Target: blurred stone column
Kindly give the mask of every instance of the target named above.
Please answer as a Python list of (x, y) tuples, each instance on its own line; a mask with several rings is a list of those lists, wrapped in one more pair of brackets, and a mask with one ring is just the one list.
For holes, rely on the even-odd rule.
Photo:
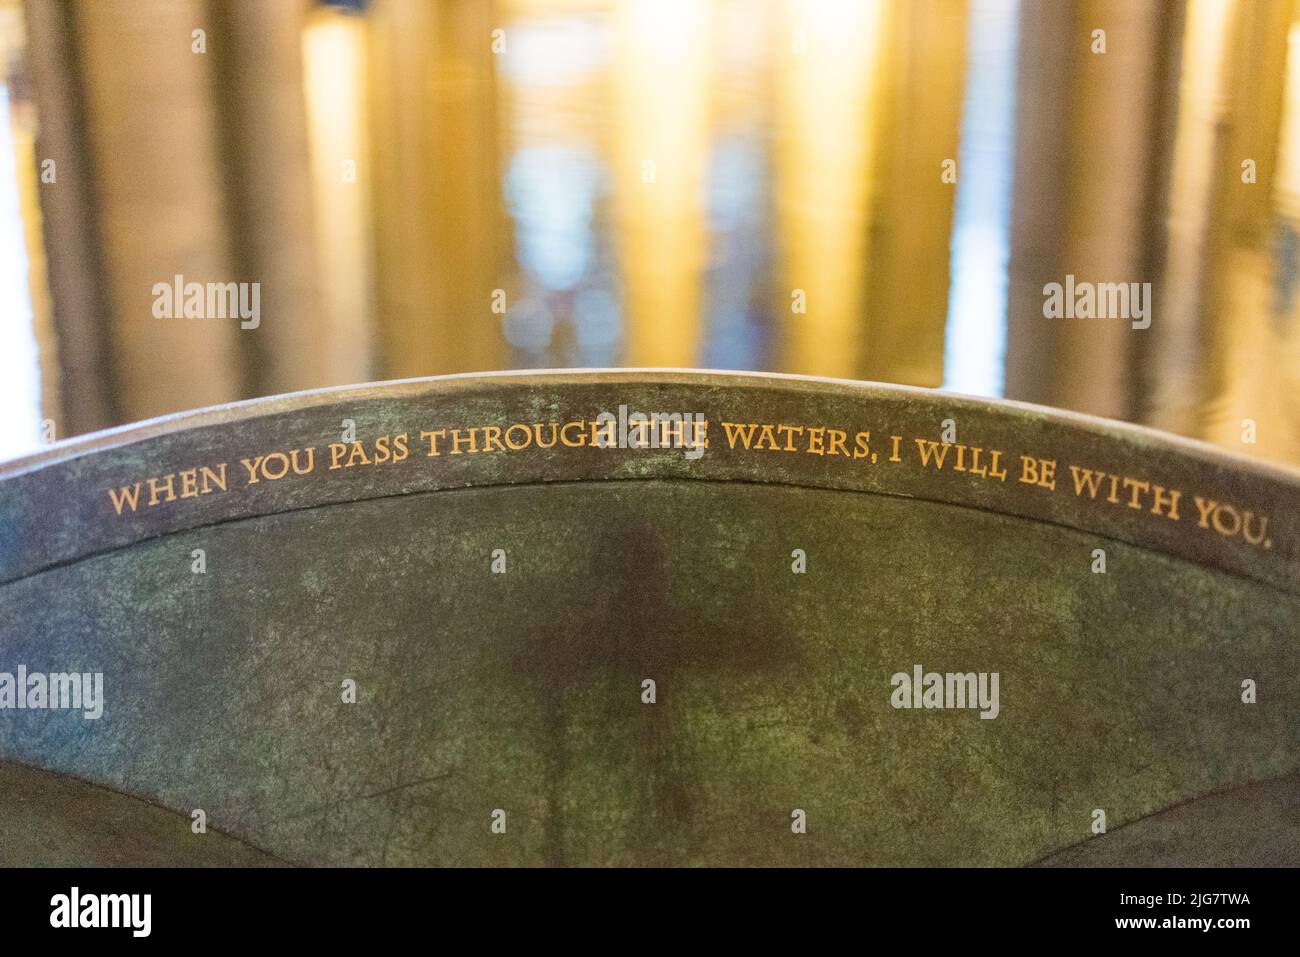
[(91, 195), (97, 212), (98, 239), (111, 318), (106, 332), (113, 361), (116, 412), (124, 421), (231, 400), (242, 394), (238, 337), (242, 334), (236, 319), (154, 318), (154, 283), (172, 283), (177, 274), (197, 283), (237, 281), (229, 254), (224, 172), (220, 163), (218, 106), (211, 94), (213, 63), (209, 53), (192, 52), (193, 30), (205, 30), (210, 45), (212, 26), (203, 0), (84, 0), (75, 5), (76, 57), (72, 63), (85, 105)]
[[(1254, 204), (1266, 203), (1268, 210), (1255, 258), (1268, 263), (1268, 279), (1260, 291), (1268, 300), (1266, 329), (1257, 325), (1240, 338), (1251, 338), (1255, 354), (1241, 360), (1250, 373), (1265, 365), (1272, 371), (1268, 376), (1241, 374), (1241, 382), (1252, 389), (1250, 409), (1257, 416), (1262, 411), (1257, 444), (1246, 450), (1294, 464), (1300, 460), (1300, 281), (1300, 159), (1300, 4), (1292, 2), (1286, 33), (1287, 46), (1276, 153), (1265, 197), (1253, 192)], [(1240, 415), (1235, 416), (1233, 439), (1241, 441)], [(1268, 357), (1266, 363), (1254, 357), (1262, 354)]]
[(944, 374), (944, 342), (950, 274), (950, 249), (957, 184), (942, 180), (943, 162), (957, 159), (962, 116), (967, 44), (967, 0), (891, 0), (887, 13), (881, 96), (882, 118), (873, 196), (868, 219), (870, 232), (866, 298), (864, 349), (858, 374), (863, 378), (931, 387), (941, 386)]
[(702, 276), (708, 240), (702, 206), (710, 146), (709, 95), (710, 7), (687, 0), (630, 0), (615, 11), (617, 35), (613, 61), (613, 207), (626, 316), (625, 364), (640, 367), (691, 366), (698, 361), (701, 337)]
[(881, 124), (880, 92), (888, 0), (868, 0), (864, 3), (826, 4), (805, 0), (785, 0), (774, 53), (778, 95), (775, 107), (774, 162), (779, 282), (775, 306), (778, 367), (785, 372), (842, 377), (859, 376), (866, 347), (865, 279), (869, 255), (869, 203), (880, 190), (874, 179)]
[[(25, 264), (24, 282), (31, 311), (31, 330), (23, 328), (23, 302), (5, 302), (5, 319), (10, 325), (0, 335), (7, 347), (16, 347), (16, 356), (0, 356), (0, 366), (22, 354), (21, 339), (29, 330), (36, 347), (36, 371), (39, 376), (39, 398), (37, 404), (41, 432), (28, 433), (29, 440), (44, 434), (46, 421), (54, 421), (53, 437), (60, 438), (70, 425), (63, 412), (58, 361), (58, 338), (54, 327), (40, 201), (42, 164), (36, 139), (38, 129), (30, 75), (27, 31), (21, 0), (0, 0), (0, 61), (5, 87), (3, 110), (9, 121), (0, 136), (8, 136), (12, 155), (0, 157), (0, 166), (13, 182), (0, 187), (0, 191), (17, 199), (22, 235), (22, 257), (0, 265), (11, 283)], [(6, 428), (0, 431), (20, 434), (21, 427), (12, 417), (26, 418), (14, 409)]]
[[(367, 379), (370, 351), (335, 330), (322, 301), (302, 59), (303, 33), (310, 0), (27, 0), (40, 127), (40, 155), (58, 162), (58, 182), (41, 186), (67, 433), (235, 399)], [(258, 283), (258, 327), (241, 329), (241, 317), (183, 318), (183, 303), (173, 303), (177, 318), (154, 316), (154, 284), (173, 286), (178, 275), (187, 283)], [(348, 333), (367, 326), (369, 311), (355, 310)], [(355, 248), (354, 255), (368, 262), (368, 249)]]
[(782, 285), (777, 300), (779, 365), (783, 371), (937, 386), (942, 383), (951, 232), (957, 185), (942, 180), (943, 162), (957, 158), (965, 68), (967, 8), (966, 0), (874, 0), (857, 4), (786, 3), (776, 56), (780, 94), (777, 105), (776, 166)]
[(221, 128), (219, 142), (227, 205), (230, 260), (238, 280), (260, 282), (261, 326), (240, 335), (244, 394), (264, 395), (350, 381), (347, 376), (335, 376), (326, 361), (326, 344), (331, 331), (323, 327), (314, 248), (312, 194), (303, 83), (302, 38), (308, 3), (302, 0), (209, 0), (208, 7), (214, 30), (209, 54), (215, 69), (215, 103)]
[(321, 6), (310, 14), (303, 36), (303, 80), (306, 88), (310, 165), (314, 199), (316, 260), (322, 309), (315, 323), (326, 385), (376, 379), (373, 360), (375, 319), (372, 202), (372, 158), (369, 134), (368, 20), (357, 14)]
[[(100, 245), (92, 178), (93, 163), (88, 151), (84, 98), (76, 67), (77, 52), (73, 3), (50, 0), (28, 0), (24, 11), (27, 24), (28, 65), (38, 109), (36, 160), (53, 160), (54, 182), (39, 184), (48, 278), (52, 305), (54, 341), (42, 340), (42, 371), (46, 384), (57, 383), (62, 417), (57, 424), (58, 437), (106, 428), (123, 420), (117, 405), (116, 374), (111, 358), (111, 312), (104, 283), (104, 257)], [(57, 355), (57, 371), (49, 369), (47, 362), (51, 355)]]
[(507, 353), (499, 315), (492, 313), (493, 290), (500, 287), (508, 238), (499, 171), (498, 114), (492, 45), (495, 5), (474, 0), (378, 0), (369, 8), (374, 200), (379, 375), (385, 378), (498, 369)]
[[(1073, 275), (1079, 283), (1153, 283), (1153, 326), (1161, 321), (1162, 290), (1158, 284), (1163, 178), (1171, 132), (1165, 120), (1179, 43), (1181, 16), (1179, 8), (1162, 0), (1080, 0), (1074, 3), (1023, 3), (1022, 8), (1015, 180), (1009, 285), (1006, 396), (1117, 418), (1131, 418), (1138, 407), (1137, 340), (1152, 331), (1134, 329), (1123, 319), (1044, 317), (1044, 287)], [(1104, 30), (1105, 52), (1093, 52), (1094, 30)]]
[[(1288, 363), (1282, 320), (1295, 271), (1296, 207), (1291, 181), (1296, 157), (1292, 143), (1295, 118), (1296, 33), (1291, 2), (1253, 3), (1240, 0), (1191, 0), (1188, 5), (1170, 210), (1165, 321), (1155, 330), (1148, 371), (1151, 393), (1146, 419), (1161, 427), (1219, 442), (1235, 452), (1292, 457), (1300, 442), (1296, 437), (1298, 418), (1287, 405), (1296, 390), (1286, 371), (1296, 368), (1294, 351)], [(1254, 422), (1252, 441), (1243, 443), (1243, 422)]]

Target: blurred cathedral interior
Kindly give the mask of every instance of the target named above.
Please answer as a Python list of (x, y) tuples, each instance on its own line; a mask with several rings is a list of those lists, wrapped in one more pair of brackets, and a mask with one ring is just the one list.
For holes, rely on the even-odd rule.
[[(1146, 424), (1278, 463), (1300, 465), (1300, 8), (1293, 0), (172, 0), (0, 0), (0, 459), (36, 451), (45, 442), (172, 412), (263, 395), (375, 380), (486, 370), (622, 366), (762, 370), (881, 381), (1023, 400)], [(1045, 316), (1044, 288), (1065, 281), (1150, 284), (1151, 322)], [(156, 287), (176, 281), (258, 284), (261, 322), (158, 316)]]

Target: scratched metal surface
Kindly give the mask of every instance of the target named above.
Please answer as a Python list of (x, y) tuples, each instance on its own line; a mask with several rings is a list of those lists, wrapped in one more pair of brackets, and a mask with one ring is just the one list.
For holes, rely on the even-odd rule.
[[(233, 498), (191, 527), (138, 528), (125, 545), (88, 520), (75, 538), (57, 521), (24, 560), (56, 544), (72, 554), (0, 585), (0, 668), (103, 670), (107, 700), (101, 720), (34, 711), (0, 713), (0, 759), (72, 776), (172, 811), (178, 860), (192, 860), (191, 810), (204, 808), (210, 828), (288, 863), (322, 864), (1029, 864), (1090, 839), (1093, 809), (1104, 808), (1112, 831), (1187, 801), (1293, 775), (1300, 769), (1300, 676), (1293, 667), (1298, 606), (1283, 536), (1271, 554), (1168, 548), (1138, 525), (1086, 530), (1082, 511), (1043, 522), (993, 508), (806, 484), (849, 482), (825, 463), (782, 465), (768, 481), (727, 479), (760, 466), (709, 451), (690, 474), (679, 453), (574, 460), (606, 478), (576, 478), (555, 462), (471, 464), (499, 476), (468, 489), (469, 470), (434, 488), (408, 474), (320, 491), (356, 501)], [(308, 426), (324, 437), (348, 402), (396, 424), (436, 412), (444, 422), (512, 418), (523, 399), (513, 383), (500, 395), (479, 380), (466, 407), (407, 386), (342, 403), (294, 400), (265, 419), (247, 407), (221, 421), (26, 468), (0, 482), (0, 502), (29, 503), (42, 469), (77, 463), (81, 475), (125, 475), (162, 455), (293, 443)], [(963, 426), (1023, 451), (1080, 442), (1115, 464), (1206, 480), (1286, 506), (1289, 480), (1152, 440), (1085, 427), (1079, 437), (1030, 409), (982, 404)], [(949, 398), (876, 389), (856, 399), (847, 385), (754, 386), (739, 397), (704, 377), (693, 397), (678, 380), (636, 385), (643, 408), (747, 410), (751, 418), (817, 416), (851, 425), (891, 408), (899, 430), (954, 407)], [(928, 670), (1000, 672), (1001, 713), (894, 710), (889, 676), (919, 663)], [(1207, 842), (1194, 825), (1163, 847), (1161, 861), (1176, 863)], [(627, 395), (626, 381), (599, 397), (594, 376), (570, 400), (585, 409)], [(557, 380), (529, 401), (561, 404), (572, 381)], [(1246, 801), (1211, 818), (1247, 821), (1258, 812)], [(1294, 814), (1266, 817), (1294, 847)], [(1244, 677), (1259, 682), (1259, 704), (1239, 701)], [(960, 499), (979, 487), (953, 483), (932, 494)], [(1107, 574), (1089, 571), (1093, 548), (1107, 549)], [(344, 677), (359, 683), (357, 704), (339, 700)], [(808, 573), (791, 574), (792, 549), (807, 551)], [(807, 811), (807, 834), (791, 834), (792, 809)], [(68, 801), (52, 804), (45, 826), (57, 830)], [(12, 863), (45, 862), (28, 841)], [(190, 553), (205, 549), (207, 574), (191, 573)], [(507, 573), (490, 572), (492, 550), (506, 551)], [(657, 682), (657, 703), (641, 702), (643, 679)], [(506, 834), (490, 830), (494, 809), (506, 811)], [(1283, 532), (1295, 516), (1273, 511)]]

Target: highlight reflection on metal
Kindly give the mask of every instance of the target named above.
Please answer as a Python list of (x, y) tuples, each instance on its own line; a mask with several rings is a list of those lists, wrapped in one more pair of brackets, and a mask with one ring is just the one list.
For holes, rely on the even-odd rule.
[[(2, 342), (15, 344), (0, 449), (35, 448), (44, 419), (62, 436), (222, 400), (377, 378), (515, 367), (670, 364), (827, 374), (966, 389), (1146, 422), (1269, 459), (1300, 462), (1300, 229), (1296, 12), (1293, 0), (1084, 0), (1049, 4), (994, 0), (619, 2), (615, 0), (379, 0), (358, 6), (186, 0), (79, 0), (57, 5), (0, 0), (16, 169), (8, 174), (5, 237), (25, 236), (32, 319), (23, 318), (21, 289), (10, 291)], [(261, 281), (268, 321), (253, 335), (219, 323), (154, 319), (148, 290), (180, 273), (200, 281)], [(1043, 319), (1043, 286), (1070, 274), (1092, 282), (1152, 282), (1154, 322), (1144, 333), (1107, 321)], [(216, 40), (201, 57), (171, 39), (199, 27)], [(56, 156), (58, 183), (42, 183), (34, 164)]]

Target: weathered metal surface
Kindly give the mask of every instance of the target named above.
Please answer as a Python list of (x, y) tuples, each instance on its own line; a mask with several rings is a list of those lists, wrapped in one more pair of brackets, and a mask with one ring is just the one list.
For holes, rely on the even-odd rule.
[(1190, 867), (1294, 867), (1300, 859), (1300, 779), (1294, 777), (1254, 784), (1224, 792), (1217, 792), (1172, 808), (1054, 854), (1041, 863), (1045, 866), (1062, 867), (1095, 866), (1109, 867), (1159, 866), (1173, 862)]
[[(210, 826), (288, 862), (390, 864), (1025, 864), (1089, 839), (1099, 809), (1111, 831), (1187, 800), (1300, 772), (1300, 677), (1294, 665), (1300, 575), (1299, 478), (1152, 432), (1025, 407), (887, 387), (781, 377), (669, 372), (603, 372), (455, 377), (292, 396), (183, 416), (65, 444), (0, 472), (0, 671), (104, 673), (104, 709), (98, 721), (54, 710), (0, 710), (0, 758), (69, 775), (172, 808), (187, 840), (192, 810), (202, 808)], [(599, 448), (575, 440), (600, 412), (699, 413), (707, 423), (708, 449)], [(897, 708), (893, 675), (923, 672), (999, 674), (998, 710)], [(1293, 829), (1278, 845), (1295, 848), (1296, 819), (1281, 806), (1268, 820)], [(541, 449), (551, 423), (584, 422)], [(1192, 846), (1182, 838), (1162, 858), (1175, 864)], [(341, 700), (344, 679), (357, 682), (356, 704)], [(791, 830), (795, 809), (806, 812), (806, 834)], [(1245, 680), (1257, 683), (1258, 703), (1243, 702)], [(352, 421), (362, 452), (339, 434)]]
[(284, 863), (219, 833), (194, 834), (186, 816), (70, 777), (0, 761), (0, 793), (3, 803), (0, 813), (0, 858), (5, 864), (28, 863), (59, 867), (164, 867), (171, 866), (266, 867)]

